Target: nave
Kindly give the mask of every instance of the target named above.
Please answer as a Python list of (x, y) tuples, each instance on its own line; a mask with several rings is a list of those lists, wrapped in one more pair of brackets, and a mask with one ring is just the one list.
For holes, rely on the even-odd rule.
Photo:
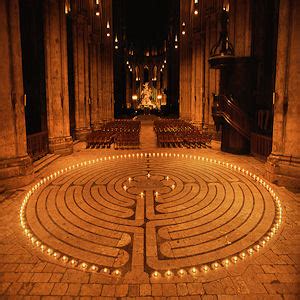
[(73, 155), (59, 157), (47, 165), (37, 170), (35, 183), (2, 197), (0, 205), (3, 214), (1, 218), (1, 292), (4, 297), (41, 297), (46, 295), (56, 297), (100, 297), (104, 299), (126, 299), (130, 297), (138, 299), (165, 299), (162, 297), (184, 297), (181, 299), (235, 299), (234, 297), (273, 299), (282, 299), (282, 296), (296, 299), (298, 292), (298, 258), (299, 240), (297, 235), (298, 205), (299, 198), (285, 189), (276, 187), (264, 179), (262, 162), (250, 156), (237, 156), (220, 151), (215, 143), (212, 148), (158, 148), (152, 120), (141, 120), (141, 149), (118, 150), (112, 149), (86, 148), (86, 142), (76, 143)]

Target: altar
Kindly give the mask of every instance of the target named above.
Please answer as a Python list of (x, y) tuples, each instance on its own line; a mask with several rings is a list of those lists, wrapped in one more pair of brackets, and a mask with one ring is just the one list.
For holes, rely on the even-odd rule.
[(152, 88), (150, 87), (148, 82), (146, 82), (143, 86), (143, 88), (141, 92), (141, 95), (140, 100), (138, 105), (138, 109), (142, 110), (144, 113), (145, 114), (150, 114), (151, 110), (158, 109), (160, 108), (160, 103), (158, 103), (157, 98), (154, 94)]

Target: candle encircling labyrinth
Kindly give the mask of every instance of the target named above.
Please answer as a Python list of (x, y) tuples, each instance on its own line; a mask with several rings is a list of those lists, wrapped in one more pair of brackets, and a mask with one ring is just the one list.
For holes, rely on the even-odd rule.
[(282, 209), (280, 200), (271, 187), (263, 179), (236, 165), (200, 156), (169, 153), (137, 153), (133, 154), (109, 156), (83, 162), (58, 171), (41, 180), (25, 195), (20, 211), (20, 220), (22, 228), (34, 247), (60, 263), (93, 272), (103, 272), (118, 276), (124, 276), (131, 273), (145, 273), (153, 277), (183, 276), (187, 274), (195, 275), (200, 272), (206, 272), (229, 266), (257, 254), (277, 233), (282, 222)]

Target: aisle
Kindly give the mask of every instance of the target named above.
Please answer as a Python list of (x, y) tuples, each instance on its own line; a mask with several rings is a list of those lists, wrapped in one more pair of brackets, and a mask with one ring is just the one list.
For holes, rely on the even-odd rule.
[(156, 135), (154, 131), (153, 124), (153, 120), (141, 120), (141, 124), (140, 143), (140, 149), (142, 150), (146, 150), (150, 149), (157, 148)]

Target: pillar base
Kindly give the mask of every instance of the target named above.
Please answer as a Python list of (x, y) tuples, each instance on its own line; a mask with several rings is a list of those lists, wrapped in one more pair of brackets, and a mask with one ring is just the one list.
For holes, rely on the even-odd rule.
[(266, 165), (266, 169), (267, 173), (266, 175), (269, 180), (277, 185), (284, 186), (293, 191), (300, 191), (300, 158), (289, 156), (274, 154), (270, 154), (267, 160)]
[(73, 150), (73, 142), (71, 136), (66, 136), (68, 137), (63, 137), (49, 138), (49, 152), (52, 153), (62, 155), (67, 155), (72, 154)]
[(21, 187), (30, 184), (34, 179), (33, 169), (32, 164), (32, 159), (27, 155), (25, 156), (6, 159), (0, 160), (0, 185), (1, 189), (13, 189)]
[(75, 136), (76, 140), (82, 141), (86, 141), (87, 137), (87, 136), (90, 132), (91, 131), (90, 128), (78, 128), (76, 129), (75, 130)]

